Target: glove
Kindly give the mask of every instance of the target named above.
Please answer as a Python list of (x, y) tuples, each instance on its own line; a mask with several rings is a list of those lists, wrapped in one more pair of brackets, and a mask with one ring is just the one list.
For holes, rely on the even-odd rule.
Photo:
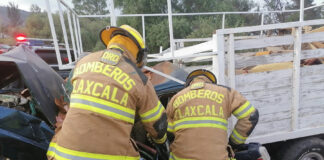
[(160, 144), (155, 143), (155, 145), (157, 152), (158, 156), (157, 154), (159, 160), (161, 159), (162, 160), (168, 160), (169, 158), (169, 142), (167, 139), (164, 143)]
[(260, 155), (259, 150), (260, 144), (256, 143), (250, 143), (248, 144), (244, 144), (240, 145), (240, 151), (235, 153), (235, 158), (238, 160), (257, 160), (260, 156), (261, 158), (261, 153)]

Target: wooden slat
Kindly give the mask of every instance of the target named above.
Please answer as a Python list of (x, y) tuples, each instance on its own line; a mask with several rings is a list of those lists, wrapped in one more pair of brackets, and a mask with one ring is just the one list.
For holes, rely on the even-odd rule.
[(297, 28), (295, 33), (296, 35), (294, 41), (294, 53), (293, 70), (292, 89), (293, 93), (292, 94), (292, 128), (291, 128), (293, 131), (299, 129), (298, 126), (299, 128), (298, 120), (299, 122), (299, 116), (300, 96), (300, 73), (301, 71), (300, 66), (301, 54), (302, 28), (300, 27)]
[(291, 86), (292, 69), (288, 69), (287, 70), (283, 70), (267, 72), (252, 73), (239, 75), (236, 76), (236, 87), (239, 91), (243, 92), (259, 90), (264, 90), (272, 88), (281, 87), (287, 87)]
[[(267, 55), (257, 56), (246, 56), (242, 54), (240, 55), (236, 55), (235, 59), (236, 63), (235, 67), (237, 68), (235, 69), (243, 68), (248, 66), (252, 66), (264, 64), (276, 63), (292, 61), (293, 59), (293, 54), (292, 52), (290, 53), (279, 53)], [(306, 50), (302, 51), (301, 58), (301, 59), (305, 59), (314, 58), (324, 57), (324, 49), (317, 49), (315, 50)]]
[(292, 54), (294, 53), (278, 53), (276, 54), (265, 55), (259, 56), (236, 56), (236, 69), (243, 68), (249, 66), (253, 66), (257, 65), (275, 63), (292, 61), (293, 59)]
[(293, 44), (293, 36), (291, 35), (286, 35), (288, 36), (284, 36), (268, 37), (255, 39), (239, 40), (235, 41), (234, 46), (235, 44), (235, 50), (253, 49), (256, 48), (262, 48), (270, 46), (286, 45)]
[(301, 68), (301, 84), (309, 83), (320, 82), (324, 80), (324, 64), (319, 65), (305, 66)]
[(258, 26), (239, 27), (235, 28), (223, 29), (217, 30), (217, 33), (222, 34), (238, 33), (247, 32), (252, 32), (264, 30), (278, 29), (282, 29), (295, 27), (313, 25), (320, 25), (324, 24), (324, 19), (318, 19), (314, 20), (310, 20), (301, 22), (291, 22), (285, 23), (273, 24)]
[(306, 50), (302, 51), (301, 59), (302, 57), (302, 59), (317, 58), (324, 57), (324, 49), (317, 49), (315, 50)]
[(302, 39), (302, 43), (308, 43), (313, 42), (324, 41), (324, 32), (317, 32), (315, 33), (311, 33), (303, 34)]
[(235, 89), (235, 60), (234, 39), (234, 34), (230, 34), (229, 38), (228, 53), (229, 59), (228, 68), (229, 82), (229, 86), (234, 89)]
[(251, 104), (259, 110), (260, 118), (259, 123), (261, 123), (283, 119), (290, 116), (291, 96), (291, 88), (289, 87), (277, 87), (279, 88), (274, 88), (266, 90), (261, 90), (249, 92), (242, 92), (242, 93), (251, 103)]
[(324, 117), (324, 113), (320, 113), (320, 114), (311, 115), (303, 117), (300, 117), (299, 123), (299, 127), (302, 128), (309, 128), (322, 127), (324, 126), (324, 122), (323, 117)]
[[(218, 53), (217, 58), (218, 62), (217, 62), (215, 62), (216, 58), (213, 59), (213, 66), (217, 63), (218, 65), (218, 75), (215, 76), (218, 78), (218, 83), (222, 85), (225, 85), (225, 55), (225, 51), (224, 40), (225, 42), (224, 35), (222, 34), (218, 34), (216, 35), (217, 41), (217, 55)], [(215, 49), (214, 47), (213, 51)]]
[(261, 123), (257, 124), (256, 128), (255, 129), (250, 137), (252, 137), (260, 135), (272, 134), (278, 132), (288, 132), (290, 129), (290, 124), (291, 120), (289, 118), (291, 117), (287, 117), (287, 119), (284, 119), (279, 121), (275, 121), (267, 123)]

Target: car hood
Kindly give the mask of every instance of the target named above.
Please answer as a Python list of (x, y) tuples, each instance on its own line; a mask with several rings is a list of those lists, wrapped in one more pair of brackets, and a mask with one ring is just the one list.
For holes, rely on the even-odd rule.
[(57, 98), (64, 95), (63, 83), (63, 79), (46, 63), (37, 55), (27, 47), (22, 45), (4, 54), (0, 54), (0, 71), (1, 75), (5, 75), (0, 77), (0, 87), (2, 88), (12, 76), (10, 75), (17, 71), (23, 79), (25, 85), (28, 87), (31, 94), (36, 103), (36, 107), (45, 117), (48, 122), (53, 125), (55, 124), (55, 118), (57, 114), (57, 108), (54, 101), (56, 97)]
[[(162, 76), (152, 72), (148, 71), (144, 71), (149, 78), (153, 85), (154, 85), (156, 93), (160, 96), (161, 95), (181, 90), (183, 87), (184, 89), (184, 85), (174, 81), (166, 78)], [(151, 67), (154, 69), (163, 73), (171, 76), (180, 80), (185, 81), (188, 74), (185, 70), (169, 62), (161, 62)]]

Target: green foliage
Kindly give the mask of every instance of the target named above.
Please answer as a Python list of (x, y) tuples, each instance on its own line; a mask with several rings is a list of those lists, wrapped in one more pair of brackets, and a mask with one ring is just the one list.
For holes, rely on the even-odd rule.
[(88, 52), (97, 51), (105, 48), (100, 39), (99, 36), (100, 31), (105, 27), (109, 25), (108, 20), (109, 19), (99, 19), (85, 18), (81, 18), (80, 21), (81, 35), (83, 47), (84, 51), (90, 51)]
[[(283, 0), (265, 0), (265, 9), (270, 10), (285, 10), (283, 9), (290, 10), (297, 9), (297, 11), (300, 7), (300, 0), (293, 0), (289, 1)], [(298, 21), (299, 19), (299, 12), (296, 12), (292, 13), (276, 13), (268, 14), (266, 18), (266, 23), (281, 23), (294, 21)], [(304, 20), (317, 19), (321, 18), (321, 7), (318, 7), (304, 12)], [(304, 0), (304, 7), (306, 8), (314, 5), (314, 0)]]
[[(222, 18), (221, 14), (216, 16), (174, 16), (173, 19), (174, 38), (178, 39), (187, 38), (202, 38), (211, 37), (215, 30), (221, 28)], [(248, 11), (255, 7), (254, 1), (248, 0), (205, 0), (201, 1), (193, 0), (172, 0), (172, 13), (195, 12), (209, 12), (232, 11)], [(168, 21), (167, 17), (149, 17), (145, 19), (146, 43), (151, 54), (159, 51), (159, 47), (161, 46), (165, 49), (169, 47), (169, 38)], [(124, 14), (147, 13), (167, 13), (167, 0), (119, 0), (115, 1), (115, 5), (121, 9)], [(255, 17), (251, 16), (246, 16), (236, 15), (226, 16), (226, 27), (235, 27), (240, 26), (251, 23), (246, 20), (253, 20), (252, 23), (255, 23)], [(130, 18), (122, 18), (118, 19), (118, 25), (127, 24), (132, 26), (142, 32), (141, 18), (137, 17), (132, 17)]]
[[(28, 37), (37, 38), (49, 38), (51, 37), (51, 33), (49, 23), (47, 16), (48, 15), (44, 12), (45, 13), (35, 13), (37, 12), (33, 13), (27, 18), (25, 25), (25, 33), (26, 33)], [(58, 16), (54, 16), (53, 18), (58, 20)], [(55, 27), (61, 27), (57, 25), (56, 25)], [(58, 24), (57, 22), (56, 24)], [(59, 37), (61, 37), (60, 35)]]
[(167, 11), (167, 1), (165, 0), (115, 0), (115, 6), (121, 9), (122, 9), (123, 13), (126, 14), (134, 14), (153, 13), (166, 13)]
[(79, 14), (96, 14), (101, 15), (109, 13), (107, 9), (107, 6), (106, 1), (108, 0), (72, 0), (72, 2), (74, 6), (75, 11)]

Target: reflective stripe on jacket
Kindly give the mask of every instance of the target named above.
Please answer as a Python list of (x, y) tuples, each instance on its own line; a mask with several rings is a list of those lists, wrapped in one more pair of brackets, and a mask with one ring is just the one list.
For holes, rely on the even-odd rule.
[(250, 121), (246, 121), (255, 110), (255, 108), (238, 92), (229, 88), (208, 83), (206, 83), (201, 79), (194, 81), (191, 85), (176, 94), (169, 102), (167, 107), (168, 125), (168, 131), (174, 134), (175, 138), (170, 148), (170, 159), (187, 159), (204, 160), (208, 159), (219, 160), (228, 160), (228, 154), (226, 148), (228, 144), (227, 128), (228, 124), (227, 119), (231, 116), (232, 112), (239, 120), (231, 135), (231, 139), (234, 139), (237, 144), (244, 143), (252, 126)]
[(139, 153), (136, 151), (130, 138), (131, 131), (134, 124), (136, 114), (140, 115), (141, 119), (146, 130), (157, 142), (164, 143), (166, 134), (165, 131), (167, 126), (162, 130), (156, 130), (154, 126), (160, 123), (166, 123), (166, 120), (161, 120), (165, 111), (164, 107), (160, 102), (155, 92), (153, 85), (147, 80), (145, 76), (135, 65), (131, 60), (127, 58), (128, 52), (121, 54), (118, 50), (107, 50), (93, 53), (81, 59), (75, 67), (72, 80), (73, 90), (71, 94), (70, 107), (62, 126), (61, 130), (57, 132), (51, 143), (47, 154), (49, 159), (73, 159), (77, 160), (104, 159), (139, 159)]

